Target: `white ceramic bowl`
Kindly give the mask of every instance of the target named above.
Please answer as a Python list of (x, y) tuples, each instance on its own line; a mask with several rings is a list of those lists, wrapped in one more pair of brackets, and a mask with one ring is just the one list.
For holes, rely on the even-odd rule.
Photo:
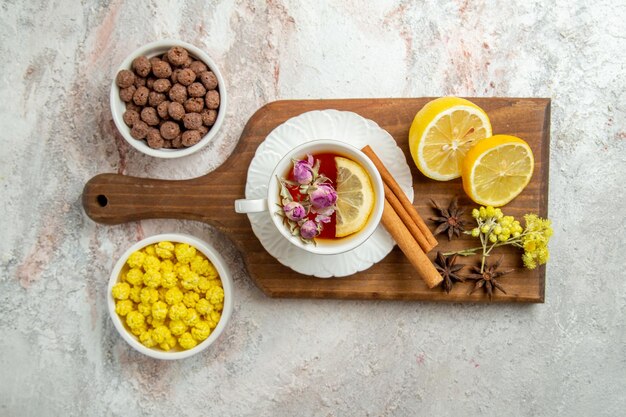
[[(233, 308), (233, 284), (231, 276), (224, 261), (217, 251), (206, 243), (190, 235), (175, 233), (157, 235), (146, 238), (134, 244), (120, 257), (111, 274), (107, 291), (108, 311), (115, 327), (124, 340), (138, 351), (148, 356), (158, 359), (171, 360), (187, 358), (204, 350), (216, 340), (224, 330), (230, 318)], [(112, 295), (112, 288), (119, 281), (122, 270), (129, 256), (134, 252), (147, 246), (162, 241), (169, 241), (173, 243), (186, 243), (192, 246), (205, 255), (208, 260), (214, 265), (222, 282), (224, 293), (224, 305), (220, 320), (216, 327), (208, 337), (192, 349), (175, 351), (166, 351), (156, 348), (149, 348), (145, 346), (127, 329), (115, 310), (115, 301)]]
[[(113, 76), (110, 94), (110, 105), (114, 123), (123, 137), (132, 147), (145, 154), (160, 158), (176, 158), (186, 156), (198, 151), (209, 143), (216, 135), (222, 126), (225, 116), (227, 105), (227, 97), (224, 79), (215, 62), (204, 52), (193, 45), (177, 40), (163, 40), (148, 44), (134, 51), (124, 60)], [(216, 121), (203, 138), (196, 144), (188, 148), (172, 149), (154, 149), (148, 146), (144, 140), (138, 140), (132, 137), (130, 133), (131, 129), (122, 121), (126, 106), (119, 96), (119, 88), (116, 84), (115, 79), (118, 72), (124, 69), (131, 69), (131, 64), (135, 58), (144, 55), (149, 58), (165, 53), (173, 46), (179, 46), (184, 48), (197, 59), (205, 63), (216, 76), (218, 83), (218, 91), (220, 95), (220, 104)]]

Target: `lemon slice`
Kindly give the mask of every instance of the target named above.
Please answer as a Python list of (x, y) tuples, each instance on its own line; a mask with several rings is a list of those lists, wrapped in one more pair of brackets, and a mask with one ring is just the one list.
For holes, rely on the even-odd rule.
[(410, 152), (417, 167), (426, 176), (436, 180), (445, 181), (460, 177), (462, 169), (462, 162), (470, 148), (485, 138), (492, 135), (492, 128), (487, 114), (479, 107), (470, 101), (456, 97), (442, 97), (427, 103), (416, 115), (410, 128), (409, 137)]
[(335, 237), (344, 237), (359, 231), (364, 227), (373, 209), (375, 200), (373, 187), (368, 173), (357, 163), (349, 159), (342, 157), (335, 157), (335, 161), (337, 169), (337, 191), (336, 230)]
[(482, 141), (469, 151), (463, 163), (462, 177), (464, 190), (473, 201), (482, 205), (500, 206), (505, 205), (522, 192), (532, 177), (534, 166), (534, 159), (532, 151), (527, 143), (519, 138), (507, 135), (495, 135)]

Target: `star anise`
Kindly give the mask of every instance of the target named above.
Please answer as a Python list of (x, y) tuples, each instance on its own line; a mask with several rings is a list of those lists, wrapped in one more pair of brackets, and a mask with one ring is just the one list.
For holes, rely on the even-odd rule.
[(500, 277), (513, 271), (514, 270), (498, 271), (498, 269), (503, 259), (502, 255), (498, 261), (491, 265), (486, 264), (481, 274), (481, 267), (473, 266), (472, 269), (475, 272), (464, 277), (467, 279), (476, 281), (475, 285), (470, 294), (471, 294), (482, 287), (484, 287), (491, 301), (493, 292), (497, 289), (507, 295), (506, 291), (498, 281)]
[(463, 264), (456, 264), (457, 254), (449, 256), (444, 256), (441, 252), (437, 252), (437, 256), (435, 262), (435, 267), (440, 273), (443, 279), (442, 284), (443, 289), (448, 293), (450, 292), (454, 284), (454, 281), (464, 282), (465, 278), (457, 274), (465, 265)]
[(455, 234), (458, 238), (464, 230), (464, 222), (461, 218), (465, 210), (458, 207), (458, 197), (454, 197), (448, 207), (449, 208), (443, 208), (432, 199), (431, 202), (436, 210), (440, 211), (440, 216), (432, 217), (429, 219), (440, 224), (439, 225), (432, 234), (437, 235), (447, 231), (448, 238), (450, 241)]

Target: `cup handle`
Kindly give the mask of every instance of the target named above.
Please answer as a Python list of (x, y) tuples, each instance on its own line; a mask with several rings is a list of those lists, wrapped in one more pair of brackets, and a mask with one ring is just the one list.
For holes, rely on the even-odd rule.
[(241, 199), (235, 200), (235, 213), (251, 213), (267, 211), (268, 209), (268, 202), (266, 198), (261, 199)]

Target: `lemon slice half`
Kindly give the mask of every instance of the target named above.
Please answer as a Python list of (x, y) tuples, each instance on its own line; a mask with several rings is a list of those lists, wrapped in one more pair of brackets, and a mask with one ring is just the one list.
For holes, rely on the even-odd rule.
[(336, 230), (335, 237), (345, 237), (361, 230), (366, 224), (373, 209), (375, 200), (373, 187), (369, 175), (361, 165), (349, 159), (342, 157), (335, 157), (335, 161), (337, 169), (337, 191)]
[(496, 135), (482, 141), (469, 151), (463, 163), (463, 171), (462, 176), (464, 190), (473, 201), (481, 205), (502, 206), (508, 203), (521, 193), (532, 177), (534, 166), (534, 159), (532, 151), (528, 144), (520, 138), (507, 135)]
[(470, 148), (482, 140), (492, 135), (492, 128), (487, 114), (479, 107), (470, 101), (456, 97), (441, 97), (426, 104), (416, 115), (410, 128), (409, 137), (410, 152), (417, 167), (425, 176), (436, 180), (445, 181), (460, 177), (462, 169), (462, 162)]

